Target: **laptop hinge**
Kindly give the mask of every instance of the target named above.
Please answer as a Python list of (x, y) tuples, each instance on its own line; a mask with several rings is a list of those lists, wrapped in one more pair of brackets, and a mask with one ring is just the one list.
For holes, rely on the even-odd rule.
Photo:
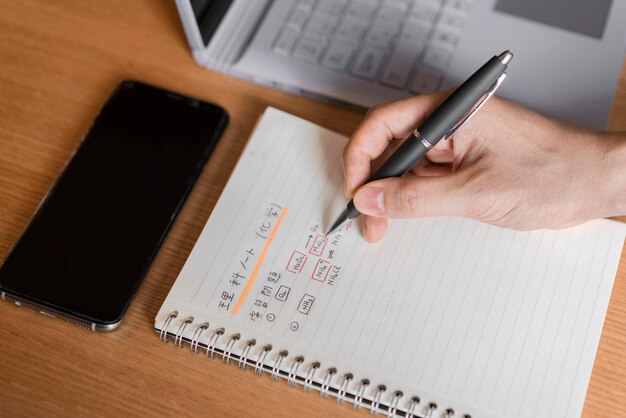
[(213, 69), (226, 70), (240, 59), (256, 33), (272, 2), (271, 0), (256, 0), (252, 2), (245, 0), (234, 0), (223, 17), (219, 26), (214, 32), (206, 48), (193, 50), (194, 58), (202, 65)]

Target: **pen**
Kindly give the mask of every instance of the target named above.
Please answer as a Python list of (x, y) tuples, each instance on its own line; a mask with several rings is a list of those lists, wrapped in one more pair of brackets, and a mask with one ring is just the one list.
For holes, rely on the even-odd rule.
[[(461, 85), (438, 107), (430, 115), (403, 143), (368, 180), (367, 183), (385, 178), (402, 176), (412, 168), (431, 149), (442, 139), (448, 139), (479, 110), (482, 106), (494, 93), (506, 76), (507, 65), (514, 55), (508, 50), (492, 58), (475, 72)], [(342, 227), (348, 222), (360, 215), (351, 199), (346, 208), (334, 222), (327, 235)]]

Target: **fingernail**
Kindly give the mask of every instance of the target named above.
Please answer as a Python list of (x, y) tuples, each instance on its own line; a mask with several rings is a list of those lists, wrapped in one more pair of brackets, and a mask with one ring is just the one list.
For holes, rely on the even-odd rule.
[(354, 197), (354, 203), (357, 209), (362, 213), (368, 215), (378, 216), (384, 214), (384, 207), (383, 190), (375, 187), (363, 187), (357, 191)]

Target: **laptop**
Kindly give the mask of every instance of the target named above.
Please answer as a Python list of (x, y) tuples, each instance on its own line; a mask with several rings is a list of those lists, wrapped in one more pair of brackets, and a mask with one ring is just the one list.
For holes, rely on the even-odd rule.
[(623, 61), (626, 29), (626, 1), (618, 0), (175, 0), (194, 59), (202, 66), (300, 94), (340, 103), (365, 107), (417, 94), (443, 90), (459, 84), (491, 57), (507, 49), (513, 52), (514, 58), (508, 70), (509, 76), (498, 93), (547, 115), (582, 126), (601, 129), (606, 127)]

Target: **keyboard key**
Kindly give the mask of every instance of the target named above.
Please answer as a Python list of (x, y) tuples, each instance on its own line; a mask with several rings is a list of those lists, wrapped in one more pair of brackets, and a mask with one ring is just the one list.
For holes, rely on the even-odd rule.
[(418, 49), (401, 45), (399, 45), (394, 51), (390, 59), (389, 59), (387, 67), (381, 80), (381, 82), (395, 87), (402, 88), (405, 86), (410, 72), (419, 52), (421, 52), (421, 48)]
[(360, 52), (358, 57), (352, 70), (352, 73), (359, 76), (370, 79), (374, 79), (378, 73), (378, 69), (382, 60), (384, 52), (378, 49), (370, 47), (364, 47)]
[(326, 14), (336, 18), (341, 14), (345, 6), (347, 0), (319, 0), (319, 3), (317, 4), (316, 11), (317, 12)]
[(462, 32), (475, 0), (294, 0), (295, 5), (289, 12), (280, 32), (272, 46), (274, 52), (315, 63), (325, 68), (378, 82), (383, 85), (398, 89), (424, 93), (438, 90), (445, 72), (460, 41)]
[(348, 44), (340, 42), (333, 42), (327, 50), (324, 58), (322, 64), (323, 65), (330, 68), (342, 71), (345, 69), (352, 53), (353, 53), (354, 47)]
[(441, 47), (434, 45), (428, 46), (428, 48), (422, 60), (424, 64), (425, 64), (435, 69), (441, 70), (445, 70), (452, 55), (452, 51), (446, 48)]
[(273, 48), (275, 52), (286, 55), (289, 55), (298, 36), (298, 32), (290, 29), (286, 29), (278, 36), (274, 43), (274, 47)]
[(366, 27), (366, 23), (360, 19), (356, 19), (346, 18), (341, 24), (337, 32), (337, 36), (347, 40), (355, 42), (359, 40)]
[(316, 15), (310, 19), (306, 32), (309, 35), (315, 36), (323, 38), (328, 38), (333, 30), (335, 22), (331, 19), (317, 15)]
[(414, 44), (424, 44), (428, 37), (429, 33), (431, 29), (431, 26), (421, 20), (411, 19), (408, 20), (403, 29), (400, 38), (400, 42), (406, 42)]
[(467, 0), (451, 0), (446, 4), (445, 8), (446, 10), (450, 10), (456, 12), (457, 12), (468, 15), (471, 10), (472, 6), (471, 1)]
[(447, 28), (451, 28), (456, 29), (460, 31), (464, 28), (466, 18), (464, 16), (445, 10), (441, 15), (439, 19), (438, 24), (446, 27)]
[(386, 5), (400, 9), (404, 12), (408, 9), (410, 1), (411, 0), (385, 0), (385, 5)]
[(348, 8), (347, 14), (349, 17), (358, 18), (366, 20), (370, 19), (374, 12), (376, 7), (374, 4), (368, 2), (358, 1), (354, 0)]
[(439, 27), (437, 27), (433, 33), (431, 38), (431, 42), (436, 43), (442, 44), (454, 49), (460, 40), (460, 36), (456, 33), (452, 31)]
[(405, 11), (401, 9), (389, 5), (385, 5), (380, 8), (377, 18), (377, 20), (384, 21), (388, 24), (396, 25), (400, 23)]
[(418, 7), (422, 7), (426, 6), (427, 7), (437, 9), (441, 9), (443, 5), (446, 2), (443, 0), (415, 0), (414, 2), (413, 9), (417, 9)]
[(302, 38), (298, 44), (294, 52), (294, 56), (298, 58), (304, 59), (310, 61), (317, 61), (321, 52), (323, 48), (323, 43), (316, 40), (306, 39), (308, 38)]
[(309, 11), (311, 11), (316, 1), (317, 0), (298, 0), (296, 7), (302, 10)]
[(410, 91), (417, 93), (431, 93), (437, 91), (441, 78), (441, 74), (430, 70), (424, 69), (419, 69), (416, 75), (411, 87)]
[(416, 4), (411, 12), (410, 16), (415, 19), (419, 19), (432, 24), (435, 20), (439, 13), (440, 9), (439, 5), (425, 4)]
[(307, 20), (309, 15), (306, 11), (299, 9), (295, 9), (288, 18), (287, 23), (288, 26), (298, 31), (302, 30), (303, 27)]
[(378, 45), (383, 48), (387, 47), (393, 38), (396, 32), (396, 27), (378, 24), (376, 24), (370, 31), (367, 37), (367, 44), (374, 44)]

